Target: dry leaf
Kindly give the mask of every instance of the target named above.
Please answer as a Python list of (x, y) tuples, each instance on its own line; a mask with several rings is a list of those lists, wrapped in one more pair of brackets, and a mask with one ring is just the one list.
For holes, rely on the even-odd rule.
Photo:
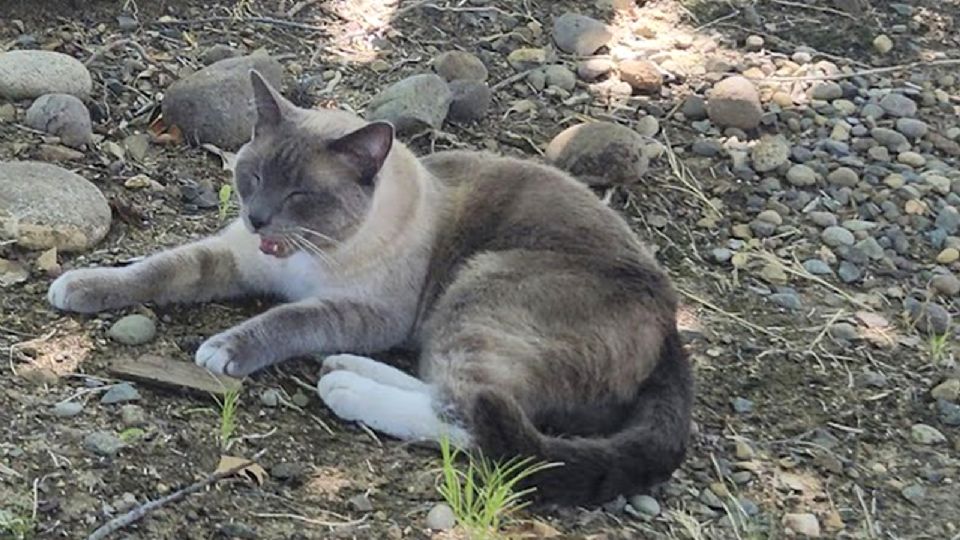
[(262, 466), (245, 458), (223, 455), (214, 473), (223, 473), (249, 462), (249, 465), (244, 466), (235, 472), (234, 475), (244, 477), (260, 486), (264, 483), (267, 473)]
[(889, 326), (889, 322), (882, 316), (876, 313), (865, 311), (858, 311), (855, 316), (865, 325), (869, 328), (885, 328)]

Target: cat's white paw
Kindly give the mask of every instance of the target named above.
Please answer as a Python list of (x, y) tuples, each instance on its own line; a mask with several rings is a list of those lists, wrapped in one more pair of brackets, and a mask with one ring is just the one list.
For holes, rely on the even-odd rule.
[(367, 357), (348, 354), (331, 355), (323, 360), (321, 371), (321, 376), (334, 371), (343, 370), (351, 372), (381, 384), (407, 390), (426, 392), (429, 388), (424, 382), (409, 374), (395, 367)]
[(200, 366), (203, 367), (216, 374), (229, 375), (228, 369), (234, 359), (234, 353), (229, 341), (218, 335), (203, 342), (197, 350), (195, 354), (195, 363)]
[(339, 418), (350, 421), (364, 421), (367, 406), (373, 398), (378, 386), (375, 382), (349, 371), (332, 371), (322, 377), (317, 384), (318, 394), (324, 402)]
[(52, 283), (48, 291), (47, 298), (49, 303), (54, 307), (60, 310), (84, 313), (94, 313), (115, 306), (123, 292), (123, 288), (119, 278), (118, 269), (89, 268), (70, 271), (63, 274)]

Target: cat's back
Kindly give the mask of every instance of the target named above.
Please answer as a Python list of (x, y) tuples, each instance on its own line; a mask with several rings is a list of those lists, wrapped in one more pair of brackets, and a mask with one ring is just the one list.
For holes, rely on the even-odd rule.
[(622, 257), (624, 252), (642, 251), (639, 241), (621, 217), (602, 203), (587, 187), (556, 168), (533, 161), (506, 157), (484, 152), (462, 151), (449, 151), (433, 154), (421, 160), (439, 182), (445, 192), (444, 228), (452, 232), (467, 251), (521, 249), (556, 251), (589, 255), (593, 257)]

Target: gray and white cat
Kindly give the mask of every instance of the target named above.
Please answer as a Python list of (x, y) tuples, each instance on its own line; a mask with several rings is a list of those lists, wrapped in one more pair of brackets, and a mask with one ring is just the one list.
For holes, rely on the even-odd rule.
[[(599, 503), (666, 479), (682, 461), (688, 441), (693, 384), (690, 366), (676, 331), (676, 298), (668, 279), (623, 220), (574, 179), (552, 167), (478, 152), (441, 152), (419, 160), (397, 140), (389, 123), (370, 123), (343, 111), (298, 109), (252, 72), (257, 117), (253, 139), (238, 152), (235, 180), (242, 216), (219, 235), (151, 256), (129, 267), (81, 269), (65, 273), (50, 286), (49, 301), (58, 309), (87, 313), (144, 303), (197, 302), (259, 294), (280, 295), (286, 302), (206, 340), (196, 352), (196, 362), (214, 372), (242, 377), (284, 359), (313, 353), (334, 354), (325, 359), (317, 391), (327, 406), (342, 419), (361, 422), (388, 435), (407, 440), (437, 440), (447, 436), (459, 447), (475, 447), (495, 458), (527, 456), (566, 465), (539, 474), (533, 479), (542, 500), (573, 504)], [(401, 344), (419, 350), (419, 378), (363, 356)]]

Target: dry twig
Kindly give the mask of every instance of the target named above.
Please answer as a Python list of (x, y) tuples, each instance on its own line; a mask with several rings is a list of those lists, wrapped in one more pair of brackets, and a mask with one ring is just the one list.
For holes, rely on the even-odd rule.
[(93, 532), (86, 540), (103, 540), (112, 534), (140, 520), (150, 513), (167, 504), (178, 501), (193, 493), (197, 492), (223, 479), (233, 475), (254, 463), (266, 450), (261, 450), (253, 458), (227, 470), (220, 472), (212, 473), (202, 480), (163, 497), (138, 506), (126, 513), (111, 520)]

